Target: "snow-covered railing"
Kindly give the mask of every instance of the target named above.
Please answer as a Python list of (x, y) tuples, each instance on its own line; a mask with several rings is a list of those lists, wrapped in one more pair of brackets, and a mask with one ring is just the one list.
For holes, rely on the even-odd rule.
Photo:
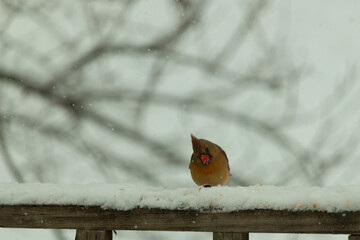
[(77, 229), (77, 239), (101, 239), (105, 240), (112, 239), (112, 230), (146, 230), (169, 231), (192, 231), (213, 232), (214, 239), (248, 239), (250, 233), (300, 233), (349, 234), (351, 239), (359, 239), (355, 234), (360, 234), (360, 187), (317, 188), (313, 187), (303, 188), (265, 187), (258, 186), (244, 187), (191, 188), (169, 189), (132, 186), (124, 186), (104, 184), (80, 185), (28, 184), (0, 184), (0, 227), (19, 228)]

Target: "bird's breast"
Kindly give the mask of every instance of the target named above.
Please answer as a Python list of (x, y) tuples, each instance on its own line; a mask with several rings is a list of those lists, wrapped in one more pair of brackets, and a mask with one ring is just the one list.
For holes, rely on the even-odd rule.
[(191, 174), (193, 179), (196, 184), (201, 185), (212, 185), (210, 186), (224, 185), (227, 181), (229, 176), (229, 172), (228, 168), (227, 161), (224, 157), (224, 159), (220, 158), (214, 158), (210, 163), (206, 165), (202, 163), (200, 159), (198, 159), (194, 154), (191, 159), (190, 168)]

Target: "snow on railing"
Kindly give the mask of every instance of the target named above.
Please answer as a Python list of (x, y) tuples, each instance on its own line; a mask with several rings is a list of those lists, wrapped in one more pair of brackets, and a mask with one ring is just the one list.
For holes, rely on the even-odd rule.
[(248, 239), (250, 233), (300, 233), (351, 234), (351, 240), (359, 239), (355, 234), (360, 234), (360, 204), (359, 199), (360, 187), (333, 187), (329, 188), (307, 187), (279, 187), (267, 186), (237, 187), (189, 188), (169, 189), (135, 186), (127, 186), (110, 184), (70, 185), (46, 184), (8, 184), (2, 183), (0, 187), (0, 227), (25, 228), (77, 229), (76, 239), (112, 239), (112, 230), (145, 230), (168, 231), (192, 231), (213, 232), (213, 239)]

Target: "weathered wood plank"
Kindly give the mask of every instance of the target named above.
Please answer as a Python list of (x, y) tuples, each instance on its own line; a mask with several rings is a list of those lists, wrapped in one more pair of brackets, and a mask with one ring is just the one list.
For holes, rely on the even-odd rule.
[(300, 211), (296, 212), (288, 211), (266, 210), (249, 210), (229, 213), (225, 213), (208, 210), (199, 211), (191, 210), (136, 209), (128, 211), (104, 210), (98, 207), (68, 206), (33, 206), (29, 205), (13, 206), (0, 206), (0, 227), (25, 228), (82, 229), (105, 230), (147, 230), (170, 231), (192, 231), (215, 232), (247, 232), (290, 233), (320, 233), (343, 234), (360, 234), (360, 212), (333, 213), (329, 213), (314, 211)]
[(112, 230), (77, 230), (75, 240), (112, 240)]
[(249, 240), (249, 233), (232, 233), (214, 232), (213, 235), (213, 240)]

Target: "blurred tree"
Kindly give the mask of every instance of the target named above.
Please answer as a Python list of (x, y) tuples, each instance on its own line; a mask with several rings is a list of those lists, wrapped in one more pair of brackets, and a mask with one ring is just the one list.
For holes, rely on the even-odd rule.
[[(216, 3), (209, 3), (186, 1), (171, 1), (161, 3), (156, 11), (150, 11), (150, 3), (134, 1), (49, 2), (43, 1), (23, 3), (4, 0), (1, 4), (0, 40), (1, 128), (0, 136), (3, 163), (18, 182), (35, 179), (45, 181), (62, 181), (55, 168), (46, 167), (61, 165), (66, 158), (69, 163), (74, 159), (88, 166), (88, 171), (99, 171), (106, 180), (117, 181), (115, 171), (152, 184), (160, 184), (164, 182), (154, 169), (143, 166), (145, 157), (147, 163), (154, 166), (169, 165), (175, 167), (177, 171), (185, 171), (190, 151), (184, 151), (184, 134), (187, 142), (189, 131), (208, 132), (223, 138), (218, 130), (230, 125), (250, 139), (246, 146), (239, 146), (234, 152), (249, 154), (246, 164), (255, 161), (261, 144), (272, 149), (272, 156), (287, 158), (285, 167), (279, 167), (274, 183), (283, 184), (295, 177), (300, 177), (312, 184), (322, 184), (322, 171), (344, 160), (343, 150), (334, 153), (331, 161), (326, 160), (317, 152), (329, 136), (328, 125), (321, 127), (314, 146), (304, 147), (286, 132), (298, 118), (297, 106), (299, 82), (306, 72), (306, 67), (292, 66), (280, 46), (281, 40), (271, 43), (263, 26), (262, 19), (269, 2), (261, 1), (238, 4), (239, 16), (231, 16), (232, 25), (222, 25), (223, 21), (213, 13)], [(234, 175), (231, 184), (252, 185), (260, 180), (258, 176)], [(358, 144), (351, 136), (347, 145), (347, 156)], [(188, 122), (185, 126), (168, 124), (178, 116)], [(163, 129), (153, 129), (154, 121), (159, 121)]]

